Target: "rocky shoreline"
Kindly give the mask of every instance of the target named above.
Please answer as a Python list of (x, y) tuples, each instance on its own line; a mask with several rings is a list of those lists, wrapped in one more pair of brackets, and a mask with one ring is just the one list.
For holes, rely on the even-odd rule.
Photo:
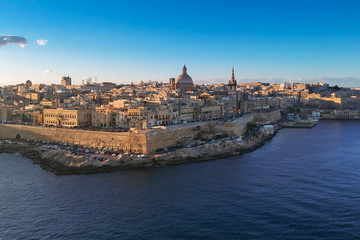
[(210, 143), (190, 148), (182, 148), (175, 151), (159, 154), (153, 154), (144, 158), (134, 157), (123, 157), (119, 159), (106, 159), (101, 161), (85, 156), (74, 156), (71, 151), (50, 149), (32, 145), (22, 145), (0, 144), (0, 153), (18, 153), (27, 158), (31, 159), (34, 164), (39, 164), (41, 168), (57, 175), (82, 174), (87, 174), (103, 172), (108, 172), (125, 169), (151, 167), (174, 165), (196, 162), (207, 161), (232, 156), (254, 151), (264, 145), (266, 141), (270, 140), (275, 136), (279, 129), (278, 127), (271, 135), (260, 133), (256, 136), (251, 137), (241, 141), (235, 140), (228, 140), (214, 143)]

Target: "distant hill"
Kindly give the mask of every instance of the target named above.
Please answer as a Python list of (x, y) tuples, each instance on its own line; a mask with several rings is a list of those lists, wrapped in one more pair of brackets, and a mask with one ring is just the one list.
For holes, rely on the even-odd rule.
[[(237, 79), (237, 83), (239, 84), (255, 82), (269, 83), (274, 84), (274, 83), (289, 82), (310, 83), (321, 82), (325, 82), (332, 86), (338, 85), (340, 87), (360, 87), (360, 78), (350, 77), (317, 77), (313, 78), (299, 78), (295, 79), (275, 78), (243, 78)], [(228, 83), (228, 79), (222, 78), (215, 78), (211, 79), (207, 79), (195, 81), (198, 84), (204, 83), (213, 84), (217, 84), (222, 83), (226, 84)]]

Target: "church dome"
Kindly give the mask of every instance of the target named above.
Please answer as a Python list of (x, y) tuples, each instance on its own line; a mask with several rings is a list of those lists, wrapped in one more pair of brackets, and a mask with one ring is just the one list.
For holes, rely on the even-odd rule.
[(28, 79), (25, 83), (26, 86), (32, 86), (32, 82), (29, 80)]
[(181, 75), (177, 78), (176, 83), (177, 86), (185, 85), (189, 86), (193, 86), (193, 81), (191, 77), (187, 74), (187, 69), (184, 63), (183, 71)]

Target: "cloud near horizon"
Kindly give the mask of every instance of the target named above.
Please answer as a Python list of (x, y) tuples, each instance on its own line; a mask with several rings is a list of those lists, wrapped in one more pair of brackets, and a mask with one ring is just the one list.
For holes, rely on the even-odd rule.
[(25, 46), (27, 43), (27, 39), (23, 37), (19, 36), (7, 35), (0, 35), (0, 47), (7, 46), (5, 45), (12, 44), (16, 44), (20, 46), (21, 47), (25, 47)]
[(59, 74), (57, 72), (49, 69), (48, 69), (44, 71), (43, 70), (43, 75), (51, 75), (51, 76)]
[(39, 46), (43, 46), (47, 44), (48, 40), (42, 39), (40, 39), (36, 41)]

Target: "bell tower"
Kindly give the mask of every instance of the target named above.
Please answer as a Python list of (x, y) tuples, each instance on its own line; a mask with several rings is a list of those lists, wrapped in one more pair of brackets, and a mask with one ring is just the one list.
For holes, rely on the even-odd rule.
[(230, 111), (233, 112), (237, 112), (239, 108), (239, 102), (237, 88), (237, 83), (235, 79), (234, 72), (234, 67), (232, 67), (232, 70), (231, 77), (228, 83), (228, 92), (230, 107)]
[(233, 65), (232, 70), (231, 77), (228, 83), (228, 88), (229, 92), (236, 92), (236, 89), (237, 83), (234, 76), (234, 67)]

